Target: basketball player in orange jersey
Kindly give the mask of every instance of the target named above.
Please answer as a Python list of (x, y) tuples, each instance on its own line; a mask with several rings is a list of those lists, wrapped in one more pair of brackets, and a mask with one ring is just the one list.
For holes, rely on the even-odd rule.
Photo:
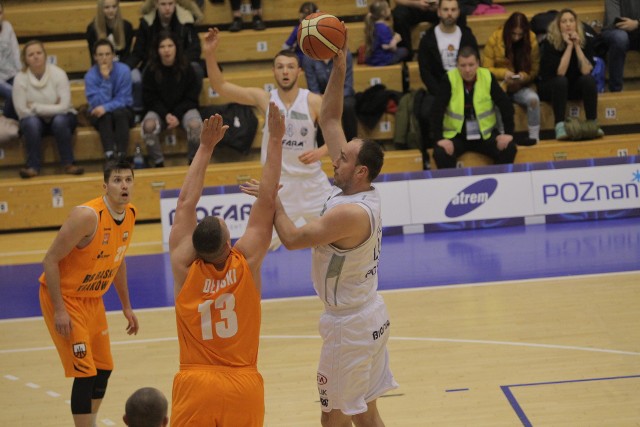
[(261, 319), (261, 265), (270, 245), (282, 157), (282, 140), (285, 130), (285, 120), (277, 106), (272, 102), (269, 107), (268, 121), (269, 135), (266, 162), (262, 171), (262, 185), (252, 207), (245, 234), (232, 246), (227, 226), (222, 218), (209, 216), (197, 223), (196, 208), (203, 188), (206, 169), (215, 147), (223, 137), (227, 127), (218, 114), (204, 121), (198, 150), (188, 171), (178, 199), (174, 223), (169, 238), (170, 256), (174, 279), (175, 305), (180, 355), (180, 370), (174, 377), (171, 422), (172, 427), (203, 426), (262, 427), (264, 418), (264, 387), (262, 377), (257, 370), (258, 347)]
[(137, 209), (130, 202), (134, 184), (133, 172), (130, 163), (111, 161), (106, 164), (104, 172), (104, 195), (73, 208), (43, 259), (44, 272), (39, 279), (41, 284), (39, 294), (43, 317), (60, 357), (67, 377), (74, 377), (71, 395), (71, 410), (76, 427), (95, 426), (97, 413), (105, 393), (108, 381), (113, 365), (105, 309), (102, 296), (114, 282), (127, 323), (126, 331), (129, 335), (138, 333), (138, 321), (132, 309), (129, 297), (126, 265), (124, 258), (132, 238)]
[[(317, 218), (321, 213), (324, 201), (328, 198), (331, 188), (328, 178), (322, 169), (320, 159), (327, 154), (326, 146), (318, 148), (316, 138), (316, 125), (319, 115), (322, 97), (298, 86), (298, 77), (302, 71), (296, 54), (288, 50), (281, 51), (274, 57), (273, 72), (277, 87), (268, 92), (258, 87), (242, 87), (225, 80), (217, 62), (216, 53), (220, 40), (220, 32), (215, 28), (210, 30), (204, 39), (203, 50), (205, 55), (209, 80), (212, 87), (217, 93), (230, 101), (256, 107), (266, 116), (270, 102), (274, 102), (285, 115), (286, 133), (282, 139), (283, 153), (281, 180), (282, 188), (278, 195), (295, 223), (305, 223)], [(265, 126), (263, 130), (261, 159), (264, 164), (269, 133)], [(274, 233), (271, 249), (276, 249), (281, 245), (278, 236)]]

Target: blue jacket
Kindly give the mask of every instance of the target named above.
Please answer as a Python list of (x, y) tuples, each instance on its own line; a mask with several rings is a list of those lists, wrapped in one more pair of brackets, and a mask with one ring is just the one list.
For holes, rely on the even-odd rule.
[(132, 86), (130, 70), (128, 66), (120, 62), (114, 62), (112, 70), (108, 79), (104, 79), (100, 73), (98, 65), (93, 65), (85, 75), (85, 93), (89, 106), (90, 110), (102, 105), (108, 113), (117, 109), (127, 107), (132, 107), (133, 103), (132, 94)]

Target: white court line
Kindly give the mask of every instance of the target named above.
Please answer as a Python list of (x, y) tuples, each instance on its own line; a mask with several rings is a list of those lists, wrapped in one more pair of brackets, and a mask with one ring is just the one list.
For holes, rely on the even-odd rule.
[[(40, 249), (38, 250), (25, 251), (5, 252), (0, 252), (0, 256), (4, 257), (17, 256), (46, 254), (48, 249)], [(140, 247), (149, 246), (162, 245), (162, 241), (152, 241), (148, 242), (137, 242), (139, 243), (134, 242), (130, 244), (130, 247)]]
[(116, 424), (116, 423), (107, 418), (101, 420), (102, 423), (108, 426), (115, 426)]
[[(500, 281), (472, 283), (464, 284), (447, 284), (385, 290), (379, 290), (381, 294), (393, 293), (430, 291), (474, 287), (497, 286), (522, 284), (541, 282), (557, 282), (584, 278), (588, 278), (634, 274), (640, 273), (640, 269), (628, 271), (565, 276), (524, 279), (516, 279)], [(302, 296), (262, 299), (263, 304), (287, 301), (317, 299), (316, 295)], [(0, 319), (0, 324), (5, 323), (11, 323), (27, 321), (43, 321), (41, 316), (35, 316), (31, 317), (26, 317), (6, 319)], [(161, 307), (137, 309), (134, 308), (134, 312), (172, 311), (174, 307), (170, 306), (168, 307)], [(121, 316), (121, 310), (107, 311), (107, 315), (117, 315)], [(311, 283), (308, 284), (311, 288)]]
[(53, 391), (47, 391), (46, 394), (52, 397), (56, 398), (62, 396), (58, 393)]
[[(488, 345), (513, 346), (551, 349), (558, 350), (579, 351), (636, 356), (640, 356), (640, 352), (636, 352), (620, 350), (590, 347), (568, 346), (564, 345), (518, 342), (487, 340), (457, 339), (453, 338), (417, 337), (395, 337), (391, 336), (389, 340), (396, 341), (437, 342)], [(177, 337), (163, 337), (139, 340), (113, 341), (111, 345), (126, 345), (155, 343), (173, 341), (177, 341)], [(267, 335), (265, 336), (260, 336), (260, 340), (269, 339), (282, 339), (286, 340), (309, 339), (320, 339), (319, 335)], [(47, 350), (53, 350), (56, 348), (52, 346), (50, 347), (24, 348), (0, 350), (0, 354), (19, 353), (26, 353)]]
[(30, 383), (26, 383), (25, 385), (30, 388), (35, 389), (39, 389), (41, 386), (40, 385), (29, 382)]

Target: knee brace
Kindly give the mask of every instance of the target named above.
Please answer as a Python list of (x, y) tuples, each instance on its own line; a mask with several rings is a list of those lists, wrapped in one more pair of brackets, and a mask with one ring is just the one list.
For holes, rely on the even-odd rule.
[(112, 371), (108, 370), (102, 370), (98, 369), (93, 388), (92, 399), (102, 399), (105, 394), (109, 378)]
[(93, 377), (75, 378), (73, 383), (71, 397), (71, 410), (72, 414), (91, 414), (91, 403), (95, 379), (96, 381), (96, 376)]

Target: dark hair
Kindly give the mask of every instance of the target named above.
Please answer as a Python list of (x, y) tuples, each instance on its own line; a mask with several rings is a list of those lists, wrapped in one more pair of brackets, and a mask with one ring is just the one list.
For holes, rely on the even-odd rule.
[(222, 247), (226, 238), (224, 231), (218, 218), (214, 216), (207, 216), (197, 225), (192, 235), (192, 242), (198, 256), (207, 255), (215, 255)]
[(454, 1), (458, 4), (458, 8), (460, 5), (460, 1), (458, 0), (439, 0), (438, 3), (438, 8), (440, 8), (442, 3), (445, 1)]
[(162, 68), (167, 68), (162, 63), (158, 50), (160, 45), (163, 41), (168, 39), (172, 40), (176, 47), (176, 56), (173, 64), (169, 67), (173, 73), (175, 73), (178, 81), (186, 74), (189, 64), (183, 51), (183, 47), (177, 35), (170, 31), (162, 29), (154, 39), (153, 47), (150, 53), (151, 54), (150, 67), (153, 72), (154, 70), (154, 77), (159, 84), (163, 79)]
[(146, 387), (136, 390), (127, 400), (125, 406), (125, 416), (130, 427), (156, 427), (162, 424), (167, 415), (168, 407), (168, 403), (166, 397), (157, 389), (150, 387)]
[(279, 56), (283, 56), (291, 58), (295, 58), (299, 66), (301, 65), (300, 62), (299, 58), (295, 52), (296, 51), (294, 51), (290, 49), (284, 49), (280, 51), (274, 56), (274, 65), (275, 63), (275, 59)]
[(110, 178), (113, 173), (122, 170), (130, 170), (132, 174), (132, 178), (134, 175), (134, 171), (132, 165), (128, 162), (124, 160), (110, 160), (105, 163), (104, 170), (104, 183), (108, 183)]
[(379, 174), (384, 162), (384, 153), (381, 147), (378, 143), (368, 140), (362, 139), (362, 144), (357, 157), (357, 164), (366, 166), (368, 170), (368, 177), (370, 182), (374, 180)]
[[(527, 73), (531, 72), (531, 42), (530, 33), (531, 29), (530, 24), (526, 16), (520, 12), (514, 12), (505, 22), (503, 30), (503, 38), (505, 49), (505, 57), (510, 63), (516, 73), (523, 71)], [(523, 31), (523, 38), (514, 44), (512, 34), (518, 28)]]
[(303, 2), (299, 9), (299, 13), (304, 14), (307, 16), (318, 11), (318, 6), (313, 2)]
[(457, 58), (467, 58), (473, 56), (479, 61), (480, 61), (480, 57), (478, 51), (472, 46), (464, 45), (466, 46), (461, 47), (458, 52)]
[(95, 55), (99, 46), (109, 46), (111, 50), (112, 53), (115, 53), (115, 48), (113, 44), (110, 40), (106, 39), (103, 38), (98, 40), (94, 43), (92, 53)]

